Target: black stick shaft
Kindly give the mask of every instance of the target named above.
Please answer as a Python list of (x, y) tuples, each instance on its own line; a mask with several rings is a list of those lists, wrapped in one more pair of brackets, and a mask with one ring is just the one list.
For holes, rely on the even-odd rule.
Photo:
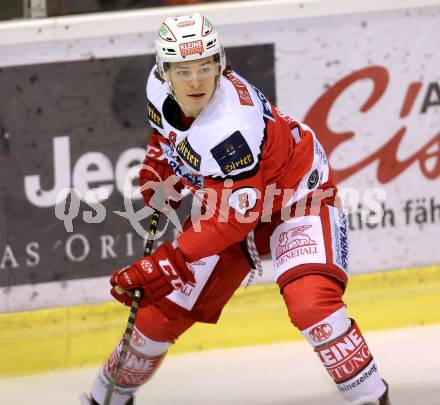
[(156, 210), (155, 210), (151, 219), (149, 229), (149, 234), (153, 237), (149, 237), (147, 241), (146, 242), (144, 252), (144, 256), (148, 256), (151, 254), (152, 246), (153, 248), (154, 237), (156, 233), (160, 215), (160, 211)]
[[(110, 404), (116, 383), (119, 377), (119, 373), (121, 368), (124, 363), (127, 356), (129, 345), (131, 341), (132, 334), (141, 296), (141, 289), (136, 287), (134, 294), (125, 331), (123, 337), (121, 350), (115, 371), (107, 387), (105, 399), (103, 405), (110, 405)], [(154, 237), (157, 230), (160, 215), (160, 211), (155, 210), (150, 223), (149, 232), (150, 237), (147, 240), (144, 251), (144, 256), (150, 256), (153, 247)]]

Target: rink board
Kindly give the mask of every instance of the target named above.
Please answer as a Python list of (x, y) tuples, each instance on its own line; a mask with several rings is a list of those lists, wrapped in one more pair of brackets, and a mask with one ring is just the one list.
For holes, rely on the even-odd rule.
[[(110, 303), (47, 309), (0, 315), (0, 377), (6, 377), (100, 364), (111, 351), (124, 330), (128, 309), (115, 302)], [(374, 273), (352, 276), (345, 298), (350, 316), (356, 319), (363, 331), (371, 331), (440, 323), (440, 265), (426, 268), (401, 270), (392, 272)], [(236, 347), (302, 340), (302, 335), (291, 325), (278, 287), (274, 285), (259, 285), (238, 290), (226, 307), (217, 325), (197, 324), (181, 337), (171, 350), (172, 354), (200, 351), (218, 348)]]
[[(350, 214), (351, 244), (351, 272), (359, 273), (440, 263), (440, 250), (437, 246), (440, 235), (440, 113), (440, 24), (440, 0), (402, 0), (355, 2), (346, 0), (293, 2), (272, 0), (223, 5), (219, 3), (171, 9), (142, 10), (0, 23), (0, 94), (0, 187), (0, 313), (69, 304), (86, 304), (109, 299), (105, 279), (117, 268), (125, 265), (142, 254), (143, 241), (129, 221), (114, 212), (126, 210), (124, 183), (130, 166), (142, 159), (146, 140), (144, 94), (145, 78), (153, 62), (153, 44), (158, 22), (168, 13), (188, 12), (195, 9), (206, 13), (218, 26), (229, 57), (238, 71), (246, 76), (286, 113), (304, 121), (314, 128), (327, 153)], [(73, 219), (71, 229), (55, 215), (56, 198), (61, 187), (75, 187), (81, 198), (78, 215)], [(95, 213), (85, 198), (88, 191), (105, 193), (100, 199), (106, 215), (87, 222)], [(131, 201), (135, 210), (142, 208), (141, 196), (133, 189)]]

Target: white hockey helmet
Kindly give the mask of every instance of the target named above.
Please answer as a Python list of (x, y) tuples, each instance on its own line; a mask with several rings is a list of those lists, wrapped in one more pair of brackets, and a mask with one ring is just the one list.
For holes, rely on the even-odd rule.
[(197, 60), (218, 54), (220, 67), (222, 73), (226, 67), (226, 60), (224, 50), (218, 38), (218, 34), (214, 27), (207, 18), (198, 13), (194, 13), (186, 16), (168, 17), (162, 24), (159, 30), (157, 38), (155, 42), (156, 50), (156, 60), (160, 75), (164, 78), (165, 69), (163, 64), (173, 62), (181, 62)]

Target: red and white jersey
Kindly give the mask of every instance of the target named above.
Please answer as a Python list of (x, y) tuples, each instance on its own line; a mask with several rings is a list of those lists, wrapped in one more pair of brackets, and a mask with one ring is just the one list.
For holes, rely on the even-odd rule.
[[(312, 130), (304, 124), (288, 116), (283, 115), (276, 107), (272, 106), (263, 94), (243, 78), (234, 72), (222, 76), (219, 85), (211, 99), (187, 130), (179, 122), (175, 101), (170, 97), (168, 83), (163, 83), (153, 75), (154, 68), (147, 82), (148, 115), (152, 128), (164, 138), (161, 144), (162, 151), (174, 171), (191, 190), (204, 198), (213, 215), (186, 229), (178, 238), (178, 243), (185, 256), (191, 261), (218, 253), (233, 243), (243, 240), (262, 218), (266, 218), (286, 205), (294, 203), (316, 189), (333, 187), (326, 155)], [(214, 204), (202, 192), (207, 189), (214, 190), (218, 196)], [(270, 192), (273, 196), (268, 204), (265, 198)]]

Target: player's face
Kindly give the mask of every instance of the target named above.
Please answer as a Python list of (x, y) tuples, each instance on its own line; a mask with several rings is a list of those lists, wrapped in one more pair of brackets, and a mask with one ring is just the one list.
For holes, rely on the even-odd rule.
[(213, 56), (199, 60), (186, 62), (171, 63), (167, 75), (172, 84), (173, 93), (175, 97), (186, 116), (192, 117), (196, 117), (211, 98), (215, 90), (216, 84), (216, 78), (219, 73), (219, 65), (213, 60)]

